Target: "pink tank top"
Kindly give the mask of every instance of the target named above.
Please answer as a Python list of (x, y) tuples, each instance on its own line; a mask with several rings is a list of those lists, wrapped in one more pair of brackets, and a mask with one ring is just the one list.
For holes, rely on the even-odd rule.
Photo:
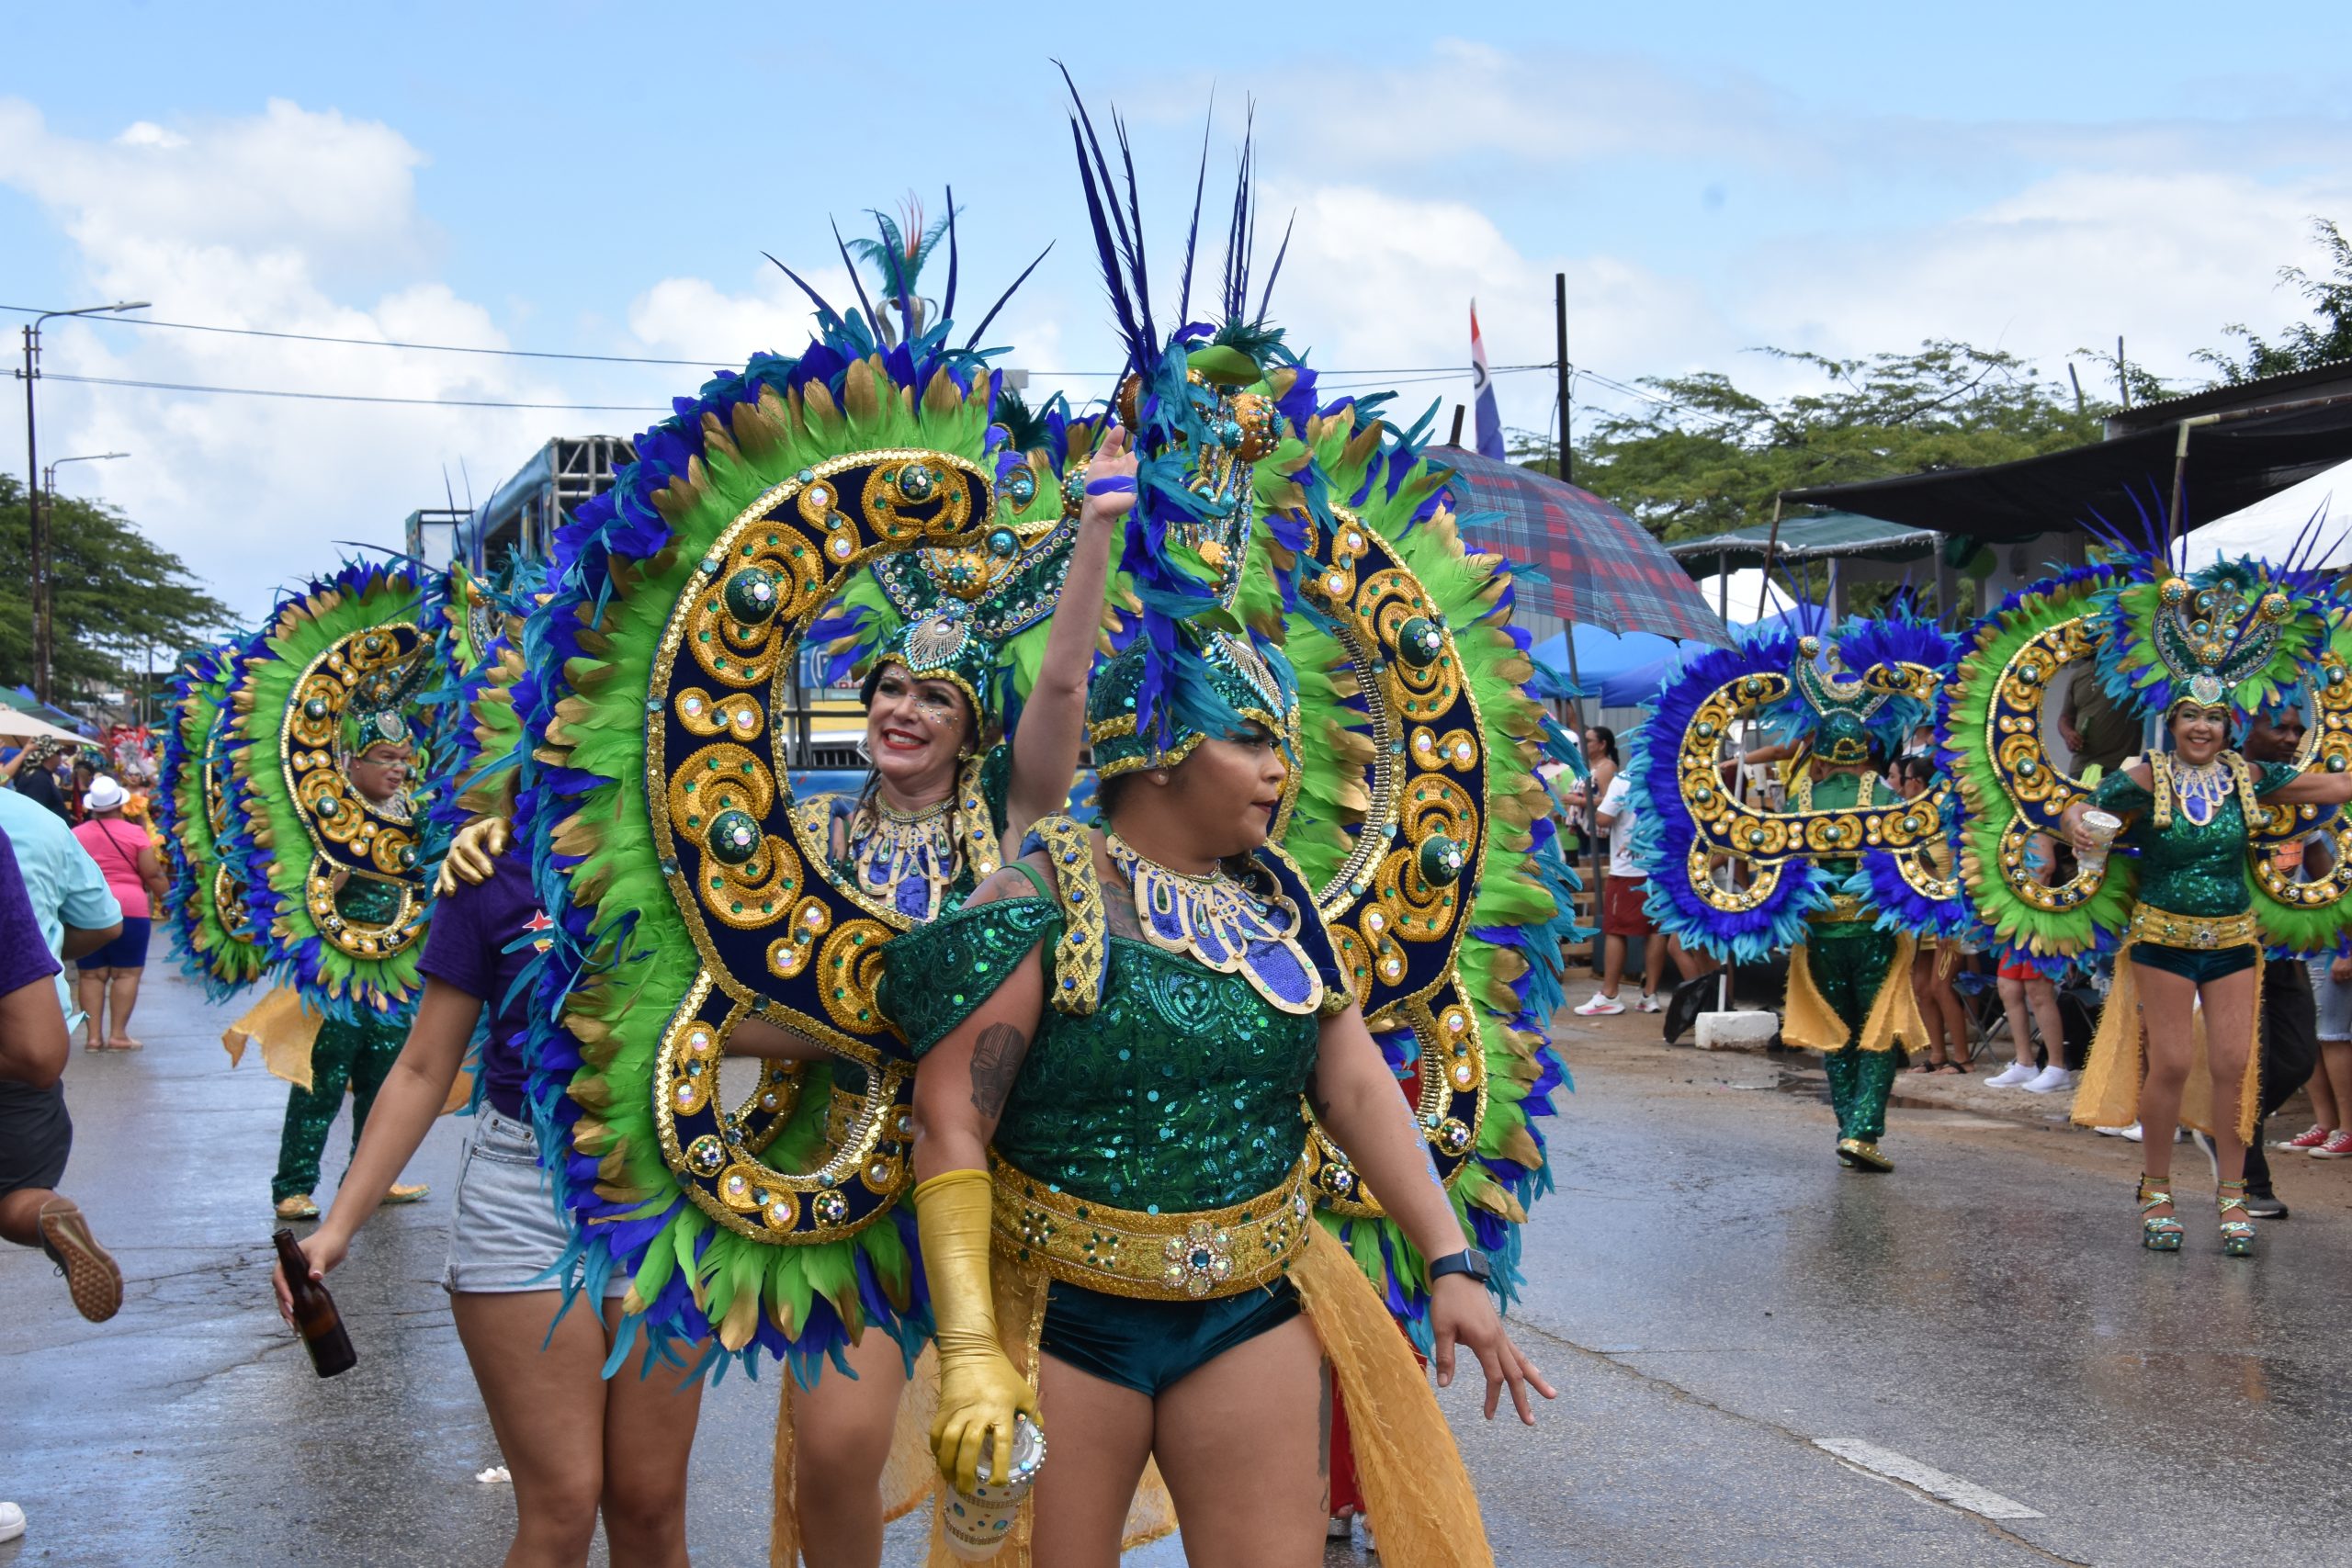
[(141, 827), (121, 818), (94, 818), (73, 828), (74, 834), (97, 864), (108, 886), (120, 905), (126, 919), (146, 919), (150, 914), (147, 888), (138, 871), (138, 853), (153, 842)]

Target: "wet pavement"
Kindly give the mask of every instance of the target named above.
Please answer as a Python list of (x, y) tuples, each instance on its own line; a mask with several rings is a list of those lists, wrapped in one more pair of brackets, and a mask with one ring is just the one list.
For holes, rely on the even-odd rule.
[[(1553, 1135), (1560, 1190), (1537, 1208), (1517, 1330), (1562, 1390), (1537, 1432), (1479, 1423), (1468, 1385), (1447, 1393), (1500, 1562), (1510, 1568), (1705, 1564), (2199, 1564), (2352, 1561), (2352, 1508), (2341, 1483), (2352, 1402), (2334, 1335), (2352, 1251), (2352, 1168), (2275, 1156), (2292, 1221), (2265, 1225), (2258, 1259), (2221, 1256), (2207, 1200), (2184, 1203), (2188, 1246), (2176, 1258), (2142, 1252), (2129, 1191), (2138, 1150), (2059, 1125), (2064, 1106), (1950, 1079), (1903, 1079), (1885, 1145), (1902, 1168), (1882, 1179), (1837, 1168), (1828, 1115), (1804, 1062), (1660, 1047), (1654, 1019), (1563, 1020), (1579, 1084)], [(511, 1525), (511, 1495), (473, 1476), (499, 1459), (438, 1289), (459, 1124), (442, 1122), (410, 1168), (436, 1188), (423, 1206), (380, 1213), (334, 1283), (362, 1358), (353, 1373), (322, 1383), (269, 1305), (266, 1187), (285, 1089), (252, 1062), (232, 1073), (216, 1042), (227, 1016), (157, 969), (135, 1021), (145, 1053), (75, 1056), (67, 1082), (80, 1133), (66, 1182), (126, 1269), (126, 1307), (111, 1325), (85, 1325), (38, 1254), (0, 1248), (0, 1362), (9, 1381), (0, 1489), (31, 1521), (0, 1563), (477, 1564), (499, 1560)], [(709, 1396), (694, 1461), (692, 1540), (698, 1563), (763, 1563), (774, 1385), (731, 1378)], [(2210, 1190), (2203, 1159), (2181, 1148), (2183, 1193)], [(891, 1563), (919, 1562), (911, 1522), (893, 1529)], [(1158, 1568), (1182, 1561), (1170, 1541), (1128, 1559)], [(337, 1130), (330, 1183), (348, 1147)]]

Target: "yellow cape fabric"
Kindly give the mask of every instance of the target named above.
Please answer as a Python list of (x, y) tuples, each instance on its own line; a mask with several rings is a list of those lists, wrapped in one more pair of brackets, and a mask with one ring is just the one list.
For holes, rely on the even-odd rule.
[[(2144, 1074), (2145, 1033), (2142, 1026), (2135, 964), (2132, 959), (2132, 943), (2127, 940), (2117, 953), (2113, 979), (2070, 1113), (2073, 1122), (2087, 1126), (2128, 1126), (2139, 1121), (2139, 1092)], [(2182, 1089), (2181, 1123), (2212, 1136), (2219, 1118), (2209, 1058), (2205, 1018), (2200, 1008), (2196, 1023), (2189, 1073)], [(2252, 1140), (2258, 1109), (2261, 1012), (2259, 1003), (2265, 961), (2257, 953), (2252, 1040), (2238, 1093), (2237, 1122), (2241, 1141)]]
[[(1865, 1051), (1884, 1052), (1893, 1048), (1898, 1037), (1923, 1045), (1928, 1034), (1909, 979), (1916, 952), (1913, 937), (1898, 936), (1895, 951), (1881, 981), (1859, 1045)], [(1801, 944), (1791, 950), (1789, 979), (1781, 1034), (1785, 1043), (1831, 1053), (1852, 1044), (1851, 1032), (1823, 996), (1812, 977), (1808, 947)]]
[[(221, 1042), (234, 1066), (240, 1066), (247, 1044), (257, 1046), (266, 1071), (306, 1091), (313, 1088), (312, 1054), (324, 1017), (308, 1007), (294, 986), (276, 986), (223, 1032)], [(460, 1066), (439, 1113), (447, 1115), (471, 1102), (475, 1075), (470, 1066)]]
[(306, 1007), (297, 987), (282, 985), (274, 987), (224, 1032), (221, 1042), (234, 1066), (240, 1066), (246, 1044), (256, 1045), (266, 1071), (305, 1090), (312, 1088), (311, 1053), (324, 1016)]

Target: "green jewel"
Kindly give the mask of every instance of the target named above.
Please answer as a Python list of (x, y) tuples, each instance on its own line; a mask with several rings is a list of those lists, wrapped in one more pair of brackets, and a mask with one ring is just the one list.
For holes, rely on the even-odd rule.
[(747, 626), (763, 626), (775, 616), (780, 607), (775, 576), (762, 568), (752, 566), (740, 569), (728, 579), (723, 596), (729, 614), (737, 622)]
[(762, 837), (759, 823), (748, 813), (735, 808), (719, 813), (713, 822), (706, 841), (708, 852), (714, 859), (729, 865), (741, 865), (752, 860), (758, 852)]
[(922, 502), (931, 498), (937, 486), (937, 477), (929, 467), (921, 463), (908, 463), (900, 468), (897, 476), (897, 486), (902, 498), (910, 502)]
[(1443, 642), (1442, 630), (1428, 617), (1414, 616), (1404, 622), (1397, 631), (1397, 650), (1400, 660), (1414, 670), (1424, 669), (1434, 663), (1442, 653)]

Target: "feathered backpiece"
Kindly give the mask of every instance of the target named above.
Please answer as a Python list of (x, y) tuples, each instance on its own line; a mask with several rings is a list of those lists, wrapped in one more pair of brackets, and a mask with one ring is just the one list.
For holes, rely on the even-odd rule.
[[(1544, 739), (1542, 705), (1529, 695), (1528, 636), (1515, 625), (1511, 565), (1464, 542), (1484, 519), (1460, 516), (1448, 469), (1422, 451), (1426, 421), (1404, 430), (1382, 420), (1382, 399), (1317, 400), (1313, 370), (1295, 361), (1274, 369), (1259, 388), (1277, 404), (1290, 434), (1256, 471), (1257, 526), (1235, 610), (1261, 645), (1279, 645), (1300, 716), (1290, 790), (1273, 835), (1322, 911), (1349, 987), (1405, 1089), (1434, 1167), (1467, 1236), (1495, 1258), (1494, 1291), (1508, 1303), (1518, 1285), (1519, 1233), (1528, 1206), (1550, 1187), (1543, 1129), (1567, 1076), (1546, 1031), (1562, 997), (1561, 942), (1577, 939), (1572, 894), (1577, 879), (1561, 854), (1545, 792), (1534, 773)], [(1419, 1253), (1364, 1188), (1346, 1151), (1317, 1126), (1310, 1129), (1309, 1168), (1323, 1223), (1339, 1235), (1416, 1340), (1428, 1344), (1427, 1282)]]
[[(885, 345), (873, 332), (871, 303), (843, 313), (816, 295), (818, 336), (796, 355), (763, 355), (675, 403), (676, 414), (637, 439), (637, 461), (558, 534), (546, 602), (529, 616), (514, 701), (537, 743), (520, 795), (537, 877), (557, 927), (540, 973), (529, 1092), (545, 1160), (579, 1238), (570, 1282), (594, 1296), (616, 1272), (629, 1280), (628, 1332), (711, 1344), (713, 1358), (774, 1356), (804, 1370), (869, 1326), (911, 1339), (925, 1310), (904, 1206), (911, 1063), (874, 998), (882, 946), (910, 918), (832, 870), (829, 841), (793, 809), (786, 719), (773, 705), (812, 637), (958, 664), (981, 711), (1023, 688), (996, 635), (1024, 644), (1051, 608), (1063, 499), (1039, 461), (991, 432), (997, 379), (973, 336), (953, 342), (954, 228), (941, 316)], [(727, 1032), (753, 1011), (836, 1052), (841, 1066), (768, 1064), (750, 1089), (719, 1082)], [(912, 636), (954, 603), (967, 644)]]
[[(1663, 930), (1686, 942), (1736, 961), (1752, 962), (1802, 941), (1806, 917), (1831, 907), (1849, 873), (1826, 869), (1826, 863), (1856, 862), (1880, 899), (1880, 913), (1905, 931), (1941, 931), (1965, 919), (1956, 884), (1931, 874), (1919, 852), (1943, 836), (1943, 788), (1907, 803), (1874, 783), (1863, 806), (1841, 809), (1809, 810), (1805, 764), (1813, 760), (1847, 767), (1869, 761), (1873, 740), (1892, 755), (1906, 734), (1933, 716), (1941, 682), (1958, 651), (1955, 640), (1899, 600), (1880, 616), (1851, 618), (1833, 634), (1816, 618), (1807, 629), (1748, 633), (1731, 649), (1711, 649), (1679, 666), (1649, 705), (1625, 775), (1638, 809), (1636, 834), (1644, 861), (1653, 869), (1645, 905)], [(1744, 720), (1753, 720), (1761, 737), (1795, 747), (1790, 809), (1775, 809), (1744, 801), (1723, 766)]]
[[(1205, 138), (1172, 323), (1165, 328), (1154, 311), (1140, 197), (1124, 122), (1112, 119), (1120, 157), (1117, 174), (1065, 68), (1072, 97), (1071, 133), (1097, 254), (1127, 365), (1114, 403), (1138, 458), (1136, 505), (1128, 513), (1121, 564), (1141, 609), (1135, 696), (1142, 742), (1162, 754), (1178, 750), (1188, 735), (1226, 733), (1238, 727), (1238, 716), (1216, 700), (1197, 707), (1170, 698), (1214, 695), (1209, 682), (1185, 679), (1180, 668), (1201, 644), (1177, 635), (1182, 621), (1238, 633), (1232, 611), (1241, 585), (1257, 501), (1256, 468), (1295, 435), (1267, 377), (1296, 362), (1266, 320), (1266, 305), (1283, 257), (1278, 254), (1253, 310), (1249, 299), (1255, 233), (1252, 147), (1245, 135), (1226, 237), (1223, 279), (1208, 321), (1192, 320), (1193, 281), (1199, 246), (1207, 152)], [(1082, 486), (1083, 467), (1074, 468), (1067, 482)]]
[(229, 756), (233, 712), (229, 696), (252, 639), (242, 634), (211, 647), (185, 652), (172, 676), (159, 761), (160, 821), (171, 883), (164, 913), (177, 962), (214, 1001), (225, 999), (261, 976), (266, 956), (252, 920), (249, 896), (239, 868), (230, 864), (222, 840), (240, 814)]
[(433, 777), (427, 722), (416, 693), (433, 656), (420, 577), (413, 563), (355, 562), (284, 597), (244, 656), (232, 690), (232, 770), (239, 811), (226, 836), (229, 861), (246, 878), (251, 919), (277, 966), (314, 1009), (336, 1016), (396, 1010), (413, 998), (421, 986), (416, 965), (426, 919), (424, 811), (430, 800), (407, 788), (380, 800), (365, 794), (347, 771), (353, 759), (375, 739), (408, 744), (415, 778)]

